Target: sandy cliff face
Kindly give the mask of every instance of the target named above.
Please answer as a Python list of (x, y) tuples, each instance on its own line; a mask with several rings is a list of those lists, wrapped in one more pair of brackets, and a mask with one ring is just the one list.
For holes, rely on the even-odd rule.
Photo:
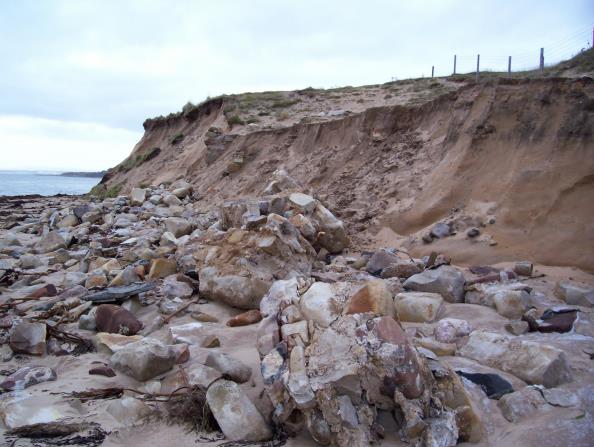
[[(285, 102), (243, 101), (238, 97), (214, 99), (175, 116), (145, 121), (145, 133), (127, 160), (110, 171), (103, 181), (106, 187), (124, 192), (141, 184), (157, 184), (184, 178), (192, 183), (205, 204), (240, 195), (253, 196), (262, 192), (274, 171), (283, 168), (306, 189), (333, 208), (346, 223), (357, 249), (381, 245), (405, 247), (418, 256), (435, 250), (447, 252), (457, 263), (490, 262), (522, 258), (550, 265), (570, 265), (594, 272), (594, 138), (594, 83), (588, 79), (561, 79), (518, 80), (502, 79), (473, 84), (426, 80), (342, 91), (329, 95), (318, 91), (284, 92)], [(438, 221), (449, 225), (450, 236), (430, 239), (430, 230)], [(256, 117), (253, 124), (237, 124), (247, 116)], [(477, 228), (479, 236), (466, 236), (470, 228)], [(282, 105), (282, 115), (267, 110)]]

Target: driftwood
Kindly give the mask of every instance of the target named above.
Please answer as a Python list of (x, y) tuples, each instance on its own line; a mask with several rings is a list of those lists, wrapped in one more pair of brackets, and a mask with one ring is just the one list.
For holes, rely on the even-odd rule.
[(124, 286), (109, 287), (103, 290), (86, 296), (81, 299), (97, 303), (110, 303), (122, 301), (140, 293), (152, 290), (156, 287), (156, 284), (152, 282), (147, 282), (145, 283), (134, 283), (130, 285)]
[(92, 342), (88, 339), (84, 338), (72, 333), (63, 331), (57, 328), (58, 324), (54, 325), (50, 325), (46, 324), (46, 328), (48, 336), (52, 336), (60, 340), (77, 345), (77, 348), (71, 353), (74, 355), (78, 355), (89, 352), (93, 352), (95, 350)]
[[(38, 442), (43, 442), (43, 445), (65, 446), (66, 445), (83, 445), (91, 447), (97, 447), (103, 444), (107, 433), (99, 424), (92, 422), (71, 423), (63, 422), (51, 422), (47, 423), (38, 423), (19, 427), (6, 431), (6, 439), (23, 438), (31, 438), (36, 446)], [(17, 443), (15, 439), (12, 444)]]
[(196, 304), (199, 300), (198, 298), (193, 300), (192, 300), (182, 306), (174, 312), (163, 319), (163, 323), (166, 324), (175, 316), (186, 309), (192, 304)]

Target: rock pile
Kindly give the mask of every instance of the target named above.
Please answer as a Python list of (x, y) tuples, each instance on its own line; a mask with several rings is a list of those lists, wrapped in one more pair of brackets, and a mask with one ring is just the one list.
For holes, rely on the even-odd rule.
[[(354, 255), (344, 224), (315, 197), (302, 193), (286, 173), (278, 171), (262, 197), (229, 200), (216, 206), (203, 206), (190, 184), (182, 180), (169, 185), (133, 189), (129, 195), (101, 200), (79, 197), (40, 198), (24, 203), (0, 202), (0, 355), (5, 365), (0, 373), (0, 416), (6, 429), (28, 427), (37, 422), (58, 423), (66, 416), (89, 424), (93, 413), (106, 429), (125, 430), (166, 407), (153, 401), (155, 395), (175, 397), (191, 392), (214, 424), (229, 441), (255, 442), (307, 433), (321, 445), (367, 446), (391, 435), (413, 445), (452, 446), (460, 442), (478, 442), (492, 436), (490, 416), (482, 410), (482, 398), (499, 400), (497, 407), (505, 419), (514, 424), (546, 412), (583, 406), (571, 387), (584, 381), (582, 356), (593, 340), (592, 287), (565, 279), (546, 289), (533, 282), (534, 265), (522, 260), (509, 271), (483, 265), (466, 270), (450, 265), (449, 257), (435, 253), (422, 259), (412, 259), (405, 251), (386, 248)], [(72, 407), (45, 391), (74, 393), (81, 402)], [(450, 230), (435, 226), (432, 237), (447, 237)], [(89, 399), (98, 399), (92, 412), (85, 409)], [(2, 207), (22, 207), (22, 211), (4, 212)], [(101, 402), (102, 392), (117, 400)], [(16, 393), (26, 389), (31, 401)], [(524, 402), (535, 402), (528, 411)]]

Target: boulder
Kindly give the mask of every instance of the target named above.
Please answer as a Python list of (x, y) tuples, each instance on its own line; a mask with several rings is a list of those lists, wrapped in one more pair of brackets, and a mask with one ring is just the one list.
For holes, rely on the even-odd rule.
[(523, 290), (517, 290), (515, 291), (500, 291), (493, 294), (492, 296), (493, 304), (498, 314), (510, 319), (520, 319), (526, 310), (529, 298), (529, 296), (527, 292)]
[(270, 287), (269, 283), (257, 277), (242, 276), (230, 274), (228, 275), (222, 275), (216, 267), (206, 267), (200, 270), (199, 275), (200, 287), (199, 285), (200, 294), (206, 298), (223, 302), (231, 306), (243, 309), (258, 309), (262, 298)]
[(123, 335), (134, 335), (142, 329), (142, 323), (129, 311), (119, 306), (111, 304), (101, 304), (96, 308), (95, 315), (95, 324), (97, 332), (115, 333)]
[(461, 348), (458, 354), (512, 374), (531, 384), (540, 384), (546, 387), (552, 387), (572, 381), (572, 375), (564, 352), (549, 345), (529, 341), (519, 340), (505, 335), (488, 332), (480, 330), (472, 332), (469, 337), (467, 344)]
[(404, 283), (404, 288), (414, 291), (436, 293), (440, 294), (445, 301), (452, 303), (462, 302), (464, 297), (464, 291), (465, 279), (461, 271), (454, 267), (446, 265), (443, 265), (435, 269), (428, 269), (407, 279)]
[(416, 292), (406, 292), (397, 294), (394, 300), (397, 315), (399, 320), (406, 322), (429, 323), (434, 322), (444, 310), (444, 306), (442, 296), (436, 293)]
[(154, 279), (163, 278), (167, 276), (175, 274), (177, 271), (177, 265), (174, 259), (161, 258), (157, 258), (152, 260), (148, 276), (149, 279)]
[(141, 276), (140, 276), (137, 268), (133, 265), (129, 265), (119, 272), (115, 277), (109, 284), (110, 287), (117, 286), (124, 286), (132, 284), (141, 281)]
[(12, 328), (10, 335), (9, 341), (11, 349), (16, 353), (21, 353), (33, 355), (44, 355), (46, 351), (46, 325), (42, 323), (30, 323), (22, 322)]
[(572, 281), (565, 280), (557, 282), (554, 293), (568, 304), (590, 307), (594, 307), (594, 288), (588, 286), (584, 284), (577, 283)]
[(21, 268), (25, 269), (29, 269), (38, 267), (42, 265), (42, 262), (39, 256), (31, 254), (24, 254), (19, 258), (20, 260)]
[(179, 281), (175, 275), (165, 277), (162, 288), (162, 293), (168, 298), (173, 298), (177, 297), (182, 298), (189, 298), (193, 295), (194, 291), (192, 287), (186, 282)]
[(293, 193), (289, 195), (288, 201), (290, 205), (295, 208), (301, 213), (305, 214), (309, 214), (313, 211), (316, 206), (317, 201), (312, 197), (308, 195), (301, 193)]
[(345, 314), (364, 313), (371, 313), (377, 316), (394, 316), (394, 301), (392, 295), (384, 281), (380, 280), (368, 282), (355, 293), (348, 301), (344, 312)]
[(76, 226), (79, 224), (79, 219), (73, 214), (69, 214), (60, 219), (56, 226), (59, 228), (68, 228)]
[(172, 347), (164, 344), (158, 340), (146, 338), (142, 340), (128, 344), (113, 354), (110, 360), (111, 367), (116, 370), (128, 375), (139, 381), (144, 381), (149, 380), (172, 369), (177, 357), (176, 352)]
[(451, 343), (455, 342), (462, 337), (469, 335), (471, 331), (471, 329), (467, 321), (453, 318), (446, 318), (439, 320), (434, 331), (434, 336), (437, 341), (445, 343)]
[(300, 305), (300, 309), (302, 314), (306, 319), (310, 320), (323, 327), (328, 327), (340, 315), (341, 309), (339, 304), (335, 298), (334, 292), (330, 284), (322, 282), (315, 282), (301, 298)]
[(390, 278), (394, 277), (406, 279), (414, 275), (422, 272), (422, 269), (416, 264), (411, 262), (403, 261), (399, 261), (389, 265), (381, 271), (381, 278)]
[(433, 226), (430, 232), (430, 236), (437, 238), (443, 238), (448, 237), (451, 233), (451, 229), (450, 225), (442, 222), (439, 222)]
[(179, 198), (172, 194), (167, 194), (162, 198), (163, 203), (164, 203), (170, 207), (179, 206), (183, 203), (181, 201)]
[(145, 202), (146, 198), (146, 193), (147, 193), (146, 189), (142, 188), (134, 188), (131, 190), (130, 197), (130, 201), (133, 206), (139, 206), (143, 204)]
[(67, 246), (66, 242), (62, 235), (56, 231), (51, 231), (41, 239), (36, 245), (36, 251), (41, 254), (55, 251), (61, 248), (65, 249)]
[(316, 239), (318, 244), (322, 247), (327, 249), (330, 253), (335, 254), (340, 252), (349, 245), (350, 241), (348, 237), (342, 221), (336, 218), (330, 211), (320, 204), (318, 203), (316, 206), (311, 219), (316, 222), (320, 232), (318, 234)]
[(231, 441), (240, 441), (249, 442), (264, 441), (272, 438), (272, 433), (265, 420), (250, 400), (237, 384), (231, 381), (221, 379), (213, 383), (208, 389), (206, 395), (206, 399), (210, 409), (219, 426), (227, 439)]
[(533, 386), (527, 386), (521, 390), (505, 395), (498, 401), (498, 405), (504, 417), (510, 422), (518, 422), (537, 413), (552, 409), (545, 400), (540, 390)]
[(191, 223), (187, 220), (183, 218), (177, 217), (170, 217), (165, 220), (165, 225), (166, 229), (170, 232), (177, 238), (191, 233), (193, 229)]
[(366, 269), (369, 273), (373, 275), (380, 276), (383, 270), (392, 264), (396, 264), (402, 261), (396, 254), (391, 251), (387, 249), (380, 249), (375, 251), (367, 263)]
[(213, 368), (221, 373), (225, 378), (238, 383), (245, 383), (251, 378), (252, 372), (251, 368), (240, 361), (228, 355), (217, 352), (209, 352), (204, 364), (209, 367)]

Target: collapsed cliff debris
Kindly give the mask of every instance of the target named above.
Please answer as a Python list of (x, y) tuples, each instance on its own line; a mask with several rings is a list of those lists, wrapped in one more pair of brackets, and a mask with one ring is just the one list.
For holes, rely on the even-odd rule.
[[(562, 277), (555, 283), (540, 275), (532, 264), (523, 260), (513, 265), (458, 268), (443, 253), (417, 259), (400, 249), (386, 248), (360, 253), (351, 251), (345, 225), (321, 200), (298, 190), (298, 183), (279, 170), (261, 196), (204, 204), (187, 181), (132, 190), (129, 195), (103, 199), (67, 197), (36, 198), (15, 206), (6, 200), (0, 206), (19, 210), (1, 221), (0, 240), (0, 353), (3, 363), (0, 381), (0, 415), (6, 440), (33, 438), (39, 433), (67, 443), (74, 438), (96, 444), (115, 436), (143, 437), (132, 429), (140, 425), (152, 437), (147, 420), (183, 439), (240, 442), (311, 440), (322, 445), (365, 446), (383, 442), (425, 446), (452, 446), (458, 443), (497, 443), (503, 430), (526, 437), (546, 414), (570, 418), (560, 434), (592, 417), (587, 395), (592, 391), (590, 356), (594, 354), (594, 316), (592, 312), (593, 287)], [(591, 422), (575, 439), (575, 445), (586, 445)], [(187, 424), (199, 433), (190, 434), (178, 425)]]

